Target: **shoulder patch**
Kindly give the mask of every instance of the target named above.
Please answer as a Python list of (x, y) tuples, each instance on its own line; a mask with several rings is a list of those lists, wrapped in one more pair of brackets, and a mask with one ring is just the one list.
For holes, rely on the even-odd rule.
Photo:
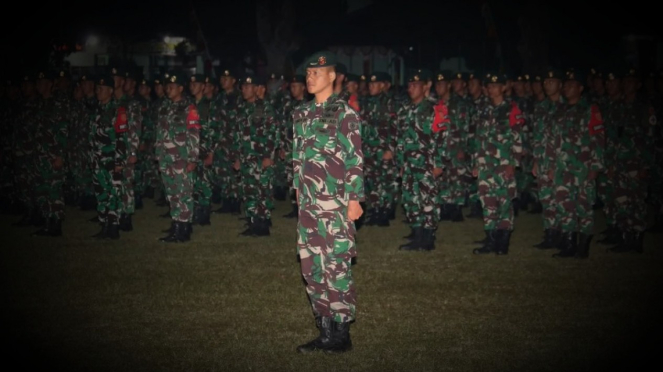
[(523, 116), (522, 112), (519, 107), (515, 101), (511, 101), (511, 111), (509, 117), (509, 123), (511, 127), (524, 124), (525, 120)]
[(187, 129), (200, 129), (201, 127), (199, 120), (200, 120), (199, 114), (197, 109), (195, 105), (191, 104), (188, 108), (189, 112), (188, 112), (186, 121), (187, 127)]
[(120, 106), (117, 111), (117, 115), (114, 126), (116, 133), (123, 133), (128, 131), (128, 121), (127, 116), (126, 109), (124, 106)]
[(593, 104), (590, 109), (591, 114), (590, 118), (589, 125), (590, 134), (593, 135), (604, 131), (604, 127), (603, 122), (602, 115), (599, 108), (597, 104)]

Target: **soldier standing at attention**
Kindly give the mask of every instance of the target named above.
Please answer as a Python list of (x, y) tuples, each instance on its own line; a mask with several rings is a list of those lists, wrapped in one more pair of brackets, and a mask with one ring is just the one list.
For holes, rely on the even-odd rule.
[(294, 136), (293, 115), (294, 109), (300, 105), (305, 103), (306, 83), (306, 76), (298, 74), (293, 77), (289, 87), (291, 95), (291, 99), (287, 101), (284, 110), (284, 125), (282, 133), (280, 133), (281, 141), (280, 157), (285, 161), (285, 169), (287, 177), (287, 184), (291, 193), (290, 197), (292, 205), (292, 211), (283, 217), (288, 218), (297, 218), (299, 213), (293, 185), (292, 153), (293, 137)]
[(184, 90), (189, 81), (182, 72), (168, 73), (168, 78), (164, 80), (169, 103), (160, 110), (156, 131), (156, 139), (155, 150), (159, 163), (160, 171), (170, 206), (170, 212), (172, 224), (168, 235), (158, 240), (165, 242), (182, 242), (190, 240), (190, 235), (192, 231), (193, 187), (196, 167), (199, 160), (199, 147), (201, 126), (199, 122), (199, 116), (195, 105), (184, 94)]
[(193, 224), (198, 224), (202, 226), (211, 224), (210, 218), (211, 206), (212, 187), (210, 170), (212, 165), (214, 144), (212, 140), (214, 132), (211, 127), (211, 102), (205, 94), (206, 84), (206, 77), (202, 74), (194, 74), (190, 79), (189, 86), (189, 90), (193, 99), (199, 115), (199, 120), (201, 128), (200, 133), (200, 146), (199, 163), (197, 168), (193, 194), (194, 202)]
[(354, 222), (363, 214), (360, 202), (364, 197), (363, 182), (363, 157), (360, 130), (360, 120), (355, 111), (334, 93), (335, 67), (335, 56), (328, 52), (318, 52), (306, 64), (307, 86), (309, 93), (314, 94), (316, 99), (296, 109), (293, 115), (294, 127), (293, 155), (294, 183), (300, 210), (297, 231), (297, 242), (301, 263), (301, 271), (320, 335), (313, 340), (296, 348), (299, 353), (322, 351), (329, 353), (342, 353), (352, 349), (349, 328), (350, 322), (355, 321), (356, 299), (351, 267), (351, 259), (356, 251)]

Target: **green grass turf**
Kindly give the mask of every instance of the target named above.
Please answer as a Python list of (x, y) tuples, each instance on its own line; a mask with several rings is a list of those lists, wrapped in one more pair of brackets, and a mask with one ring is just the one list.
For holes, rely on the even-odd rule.
[[(517, 219), (509, 256), (472, 256), (473, 240), (483, 238), (481, 221), (441, 222), (435, 252), (400, 252), (397, 248), (409, 231), (400, 214), (390, 228), (364, 227), (359, 231), (358, 258), (354, 268), (358, 297), (358, 318), (351, 328), (354, 351), (338, 356), (296, 354), (296, 346), (315, 337), (316, 331), (296, 261), (295, 240), (296, 221), (279, 217), (291, 211), (285, 202), (278, 203), (271, 238), (237, 237), (244, 223), (232, 215), (212, 215), (212, 226), (194, 228), (193, 241), (183, 244), (165, 244), (157, 241), (170, 221), (157, 216), (165, 211), (146, 199), (146, 207), (134, 216), (134, 232), (122, 233), (120, 241), (96, 241), (90, 238), (100, 227), (85, 221), (94, 214), (68, 208), (63, 238), (30, 237), (35, 228), (11, 228), (17, 216), (0, 216), (2, 246), (0, 258), (3, 281), (3, 360), (10, 370), (119, 371), (546, 371), (640, 370), (632, 366), (659, 360), (662, 300), (663, 249), (658, 248), (662, 235), (647, 234), (645, 253), (610, 254), (594, 242), (588, 260), (550, 258), (553, 252), (530, 248), (541, 239), (540, 215), (521, 214)], [(604, 229), (599, 213), (596, 231)]]

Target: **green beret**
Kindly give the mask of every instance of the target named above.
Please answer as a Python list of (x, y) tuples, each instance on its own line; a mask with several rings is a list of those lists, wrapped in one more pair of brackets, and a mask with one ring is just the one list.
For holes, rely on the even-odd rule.
[(586, 83), (587, 79), (585, 75), (580, 71), (575, 69), (571, 69), (566, 72), (566, 77), (565, 75), (564, 81), (576, 81), (582, 85)]
[(195, 74), (190, 77), (190, 82), (205, 83), (205, 76), (202, 74)]
[(296, 83), (300, 83), (305, 84), (306, 82), (306, 78), (304, 75), (300, 74), (297, 74), (292, 77), (291, 82)]
[(216, 79), (210, 75), (209, 74), (205, 74), (204, 76), (204, 80), (203, 80), (206, 84), (208, 83), (218, 87), (219, 84), (218, 79)]
[(316, 53), (315, 53), (308, 59), (306, 64), (306, 68), (316, 68), (333, 66), (337, 66), (336, 56), (334, 53), (327, 51), (321, 51)]
[(167, 72), (164, 76), (164, 80), (166, 84), (174, 83), (183, 86), (188, 83), (189, 80), (186, 75), (183, 71), (175, 71), (173, 72)]
[(59, 78), (71, 78), (71, 75), (69, 71), (65, 69), (60, 69), (56, 71), (56, 76)]
[(245, 84), (261, 85), (265, 85), (265, 80), (262, 76), (258, 76), (251, 74), (247, 74), (239, 80), (240, 85)]
[(137, 83), (142, 86), (143, 85), (152, 88), (152, 85), (150, 81), (144, 78), (143, 78)]
[(21, 82), (34, 82), (36, 74), (34, 73), (26, 73), (22, 75), (20, 79)]
[(530, 75), (528, 74), (519, 74), (515, 76), (514, 81), (519, 82), (528, 82), (530, 79)]
[(606, 69), (605, 74), (603, 74), (603, 76), (604, 80), (608, 81), (620, 79), (622, 78), (622, 75), (620, 70), (614, 70), (614, 72), (610, 69)]
[(361, 74), (363, 75), (360, 76), (360, 80), (362, 81), (366, 81), (367, 80), (366, 75)]
[(632, 67), (627, 69), (626, 70), (623, 75), (623, 78), (635, 78), (639, 79), (641, 77), (639, 71), (635, 68)]
[(441, 71), (438, 71), (438, 72), (434, 74), (433, 79), (435, 81), (449, 81), (454, 78), (455, 75), (449, 70), (445, 70)]
[(417, 69), (419, 70), (414, 70), (410, 72), (409, 73), (407, 79), (408, 82), (427, 82), (431, 79), (431, 75), (429, 71), (425, 69)]
[(115, 83), (114, 76), (110, 75), (102, 75), (95, 79), (95, 84), (98, 86), (106, 86), (111, 88), (115, 88)]
[(451, 80), (455, 80), (457, 79), (461, 80), (466, 81), (468, 80), (468, 76), (467, 73), (461, 72), (456, 72), (451, 76)]
[(112, 67), (110, 70), (110, 74), (113, 76), (119, 76), (124, 77), (126, 76), (126, 72), (121, 68), (117, 67)]
[(494, 72), (489, 72), (485, 74), (484, 79), (484, 84), (488, 85), (489, 84), (493, 83), (498, 84), (506, 84), (507, 80), (507, 76), (505, 74)]
[(272, 73), (269, 75), (269, 79), (278, 80), (284, 80), (284, 77), (285, 76), (274, 73)]
[(162, 78), (158, 77), (156, 78), (154, 78), (152, 82), (152, 86), (161, 85), (163, 80)]
[(84, 74), (80, 76), (80, 82), (89, 81), (95, 82), (93, 81), (95, 80), (93, 76), (89, 74)]
[(369, 79), (370, 82), (380, 82), (391, 81), (391, 80), (387, 74), (383, 72), (374, 72), (374, 73), (370, 75), (368, 79)]
[(468, 73), (468, 76), (467, 81), (473, 80), (475, 79), (477, 80), (481, 80), (483, 75), (482, 73), (478, 72), (471, 72), (473, 73)]
[(226, 76), (236, 78), (237, 76), (237, 75), (232, 69), (226, 68), (224, 69), (222, 69), (218, 75), (219, 77)]
[(45, 71), (41, 70), (43, 71), (38, 71), (35, 75), (35, 80), (43, 79), (48, 80), (53, 80), (55, 75), (52, 71), (48, 71), (48, 70)]
[(538, 73), (533, 73), (535, 74), (529, 74), (529, 80), (532, 82), (542, 82), (543, 80), (542, 74)]
[(132, 79), (136, 81), (141, 80), (143, 75), (141, 71), (137, 69), (129, 69), (125, 71), (124, 75), (126, 79)]
[(556, 69), (549, 69), (544, 72), (542, 76), (543, 80), (548, 79), (557, 79), (562, 80), (564, 79), (564, 75), (560, 70)]

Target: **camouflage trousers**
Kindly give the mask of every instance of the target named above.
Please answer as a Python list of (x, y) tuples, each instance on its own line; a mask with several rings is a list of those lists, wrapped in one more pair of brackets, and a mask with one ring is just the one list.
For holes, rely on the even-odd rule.
[(79, 195), (94, 195), (94, 189), (92, 184), (93, 174), (92, 168), (86, 155), (81, 155), (71, 159), (75, 162), (70, 166), (70, 170), (74, 187), (74, 191)]
[(391, 209), (394, 204), (394, 198), (398, 188), (397, 179), (397, 171), (395, 162), (392, 159), (387, 161), (381, 161), (377, 167), (373, 168), (372, 172), (369, 177), (371, 181), (372, 187), (369, 194), (369, 205), (373, 208), (378, 208), (386, 210)]
[(42, 210), (42, 215), (46, 218), (54, 217), (63, 220), (65, 216), (63, 194), (64, 176), (64, 170), (54, 170), (49, 157), (39, 161), (35, 170), (37, 174), (33, 179), (36, 187), (36, 205)]
[(625, 232), (641, 232), (645, 230), (646, 226), (646, 218), (647, 206), (645, 201), (645, 197), (647, 190), (647, 181), (639, 178), (637, 170), (629, 172), (618, 172), (615, 193), (615, 206), (617, 211), (616, 218), (616, 224), (620, 231)]
[(173, 161), (169, 159), (160, 159), (159, 168), (167, 198), (170, 204), (170, 212), (172, 220), (179, 222), (192, 222), (193, 198), (193, 185), (195, 181), (195, 172), (186, 172), (187, 160), (179, 160)]
[(306, 290), (315, 316), (331, 317), (337, 322), (348, 322), (354, 320), (356, 315), (356, 298), (354, 282), (352, 275), (351, 260), (356, 253), (354, 224), (346, 219), (346, 211), (315, 211), (300, 209), (297, 227), (297, 244), (301, 265), (301, 272), (306, 286)]
[(414, 228), (422, 227), (425, 229), (436, 229), (439, 221), (439, 215), (437, 212), (437, 198), (438, 188), (437, 181), (432, 173), (432, 169), (415, 166), (406, 162), (403, 173), (403, 200), (407, 200), (406, 209), (406, 215), (411, 227)]
[(195, 171), (197, 174), (193, 191), (194, 204), (202, 206), (211, 206), (212, 188), (212, 181), (214, 178), (215, 170), (211, 167), (205, 167), (201, 161), (198, 165)]
[(465, 199), (466, 184), (465, 179), (467, 172), (467, 168), (464, 163), (457, 160), (447, 163), (442, 175), (438, 179), (439, 188), (438, 203), (443, 204), (464, 205)]
[(371, 195), (374, 194), (375, 186), (374, 181), (375, 181), (373, 176), (375, 173), (376, 164), (372, 157), (365, 157), (364, 161), (364, 174), (366, 175), (364, 181), (364, 191), (367, 196), (366, 203), (368, 208), (377, 208), (379, 205), (373, 203), (371, 199)]
[(547, 177), (537, 177), (537, 193), (538, 199), (542, 206), (543, 212), (542, 211), (543, 225), (544, 229), (557, 229), (559, 226), (557, 219), (557, 212), (554, 195), (555, 191), (553, 181), (548, 179)]
[(122, 180), (123, 176), (121, 172), (114, 172), (114, 162), (102, 163), (94, 161), (93, 182), (97, 203), (97, 209), (99, 221), (103, 223), (107, 221), (110, 225), (119, 225), (119, 218), (122, 211), (122, 204), (121, 199), (123, 184)]
[(616, 214), (617, 212), (615, 202), (615, 182), (604, 173), (600, 173), (597, 178), (596, 182), (597, 190), (597, 194), (598, 198), (602, 201), (604, 206), (603, 211), (605, 215), (606, 220), (606, 224), (610, 225), (614, 225), (616, 222)]
[(506, 166), (498, 166), (491, 169), (480, 169), (478, 175), (478, 190), (483, 209), (484, 230), (513, 230), (514, 226), (514, 214), (512, 202), (517, 193), (515, 176), (508, 176), (506, 172)]
[(586, 176), (580, 176), (573, 172), (564, 170), (556, 173), (554, 182), (555, 186), (555, 203), (558, 221), (560, 227), (563, 232), (578, 232), (589, 235), (593, 235), (594, 213), (592, 207), (596, 194), (595, 181), (586, 181)]
[(127, 164), (122, 171), (124, 179), (122, 180), (123, 184), (121, 197), (122, 207), (122, 212), (128, 215), (134, 214), (135, 210), (135, 190), (134, 190), (136, 175), (136, 165), (131, 165)]
[(242, 177), (242, 194), (246, 209), (246, 216), (252, 219), (257, 217), (267, 219), (271, 219), (271, 211), (273, 208), (273, 202), (272, 183), (274, 171), (274, 167), (272, 166), (262, 170), (262, 159), (252, 158), (242, 159), (240, 169)]
[[(292, 161), (287, 161), (285, 164), (285, 170), (287, 177), (287, 186), (289, 187), (290, 193), (291, 204), (295, 205), (297, 202), (295, 194), (295, 190), (293, 182), (294, 182), (294, 173)], [(286, 155), (286, 159), (292, 159), (292, 153), (287, 153)]]
[(289, 183), (288, 182), (288, 178), (286, 170), (287, 158), (284, 160), (277, 157), (274, 163), (274, 168), (273, 172), (274, 174), (273, 185), (276, 187), (288, 187)]
[(33, 174), (30, 170), (29, 163), (22, 159), (14, 163), (14, 183), (16, 188), (18, 199), (21, 202), (25, 205), (27, 211), (31, 211), (36, 205), (35, 192), (33, 178)]
[(138, 156), (138, 161), (135, 166), (135, 178), (134, 191), (135, 195), (143, 195), (148, 186), (154, 187), (159, 185), (155, 181), (157, 170), (150, 156), (145, 152), (141, 152)]
[(213, 183), (215, 187), (219, 188), (222, 196), (226, 198), (239, 198), (240, 194), (241, 174), (232, 168), (233, 164), (228, 159), (228, 153), (224, 151), (216, 151), (214, 155), (213, 166), (215, 171)]
[(519, 195), (522, 193), (530, 193), (532, 186), (534, 182), (534, 178), (530, 170), (531, 166), (525, 166), (521, 169), (516, 169), (516, 187)]
[(466, 160), (466, 177), (463, 178), (465, 191), (469, 196), (469, 201), (471, 206), (478, 201), (481, 201), (478, 192), (478, 182), (477, 178), (472, 176), (473, 167), (471, 163), (472, 163), (471, 159)]

